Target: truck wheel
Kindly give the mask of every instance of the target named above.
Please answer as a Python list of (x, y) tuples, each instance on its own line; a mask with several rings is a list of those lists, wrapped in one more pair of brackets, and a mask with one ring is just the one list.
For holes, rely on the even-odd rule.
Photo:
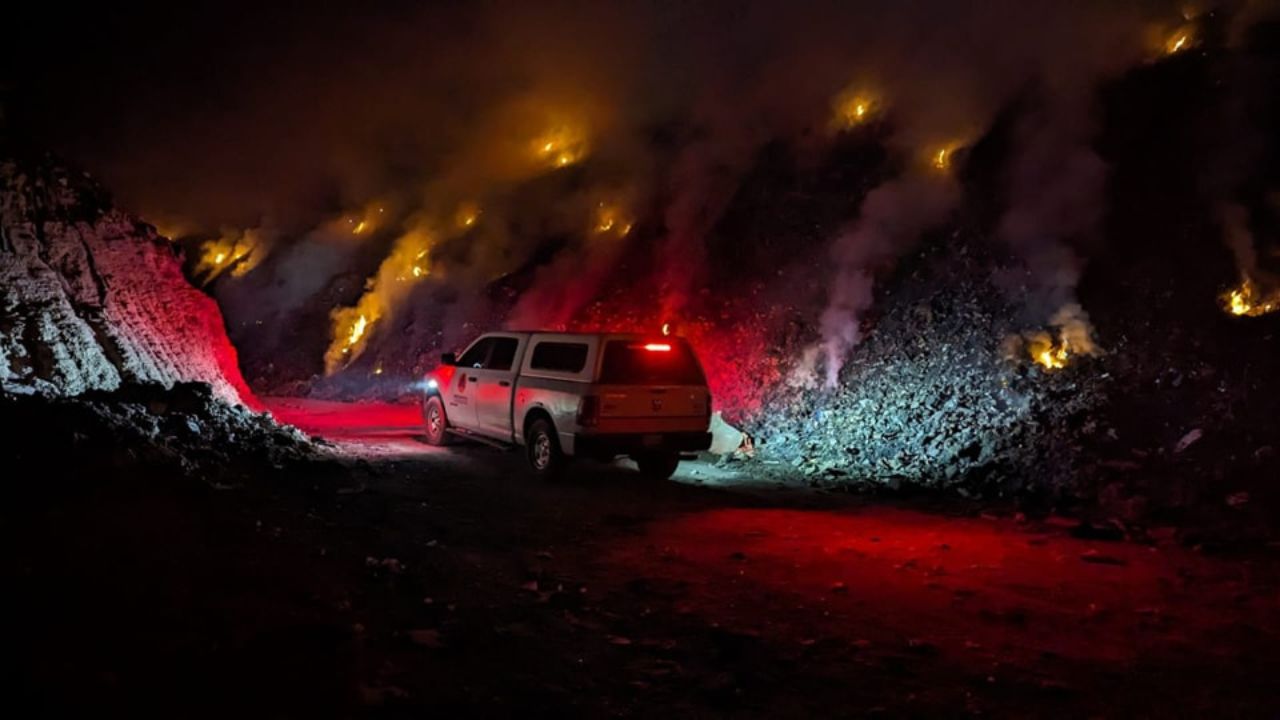
[(642, 476), (654, 480), (667, 480), (673, 475), (680, 461), (679, 453), (661, 452), (640, 454), (633, 458), (637, 465)]
[(441, 446), (447, 444), (448, 438), (446, 430), (448, 426), (445, 410), (442, 400), (437, 394), (427, 397), (423, 404), (424, 433), (428, 443), (435, 446)]
[(554, 478), (561, 473), (567, 460), (560, 447), (557, 434), (552, 423), (544, 418), (534, 420), (529, 429), (526, 438), (526, 448), (528, 460), (535, 475), (544, 478)]

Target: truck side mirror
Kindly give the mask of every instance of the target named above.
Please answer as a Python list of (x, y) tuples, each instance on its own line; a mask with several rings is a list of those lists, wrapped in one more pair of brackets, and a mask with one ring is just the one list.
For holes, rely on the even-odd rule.
[(456, 365), (456, 357), (455, 353), (443, 353), (441, 357), (441, 362), (443, 365), (452, 366)]

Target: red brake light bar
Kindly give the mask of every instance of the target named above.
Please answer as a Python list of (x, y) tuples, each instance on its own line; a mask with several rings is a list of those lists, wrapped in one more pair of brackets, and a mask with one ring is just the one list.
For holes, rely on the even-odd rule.
[(666, 343), (648, 343), (642, 347), (647, 351), (667, 352), (671, 350), (671, 345)]

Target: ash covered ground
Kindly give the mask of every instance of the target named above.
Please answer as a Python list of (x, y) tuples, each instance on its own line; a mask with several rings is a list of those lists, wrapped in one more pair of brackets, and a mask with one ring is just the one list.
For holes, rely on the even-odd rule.
[[(302, 173), (288, 166), (251, 193), (214, 171), (165, 185), (168, 137), (131, 140), (150, 160), (120, 166), (104, 133), (85, 154), (121, 182), (139, 217), (119, 208), (99, 182), (15, 131), (0, 152), (0, 415), (12, 500), (5, 505), (3, 572), (13, 592), (13, 695), (52, 712), (106, 708), (198, 715), (408, 714), (719, 715), (1275, 715), (1280, 474), (1280, 376), (1276, 28), (1246, 3), (1152, 23), (1111, 7), (1057, 10), (1077, 44), (986, 54), (947, 45), (920, 51), (930, 75), (959, 57), (973, 63), (926, 84), (910, 66), (876, 86), (818, 72), (793, 91), (819, 103), (774, 104), (796, 69), (791, 34), (768, 49), (747, 93), (712, 72), (671, 91), (716, 99), (659, 124), (587, 104), (561, 117), (536, 66), (527, 93), (488, 87), (496, 116), (443, 127), (455, 150), (416, 165), (338, 162), (353, 182), (298, 203)], [(440, 353), (501, 326), (677, 332), (691, 340), (703, 361), (732, 452), (685, 463), (673, 484), (645, 485), (626, 463), (582, 466), (562, 485), (532, 484), (513, 455), (485, 447), (434, 448), (421, 443), (416, 383)], [(215, 228), (213, 205), (252, 212), (269, 199), (277, 216)], [(337, 131), (320, 117), (288, 152), (326, 147)], [(191, 166), (218, 170), (218, 140), (179, 149)], [(976, 35), (1013, 21), (978, 13), (961, 24)], [(950, 82), (976, 106), (919, 97)], [(256, 148), (254, 129), (227, 127), (227, 137)], [(886, 25), (882, 51), (914, 36)], [(1147, 49), (1130, 31), (1152, 29), (1161, 40)], [(368, 126), (402, 133), (374, 112)], [(1034, 71), (1009, 77), (1011, 56)]]

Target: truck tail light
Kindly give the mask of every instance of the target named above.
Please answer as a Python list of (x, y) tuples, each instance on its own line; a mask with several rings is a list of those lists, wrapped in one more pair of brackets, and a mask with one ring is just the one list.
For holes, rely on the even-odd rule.
[(583, 427), (593, 427), (597, 425), (599, 420), (600, 406), (600, 400), (598, 396), (588, 395), (581, 398), (577, 418), (577, 423)]

